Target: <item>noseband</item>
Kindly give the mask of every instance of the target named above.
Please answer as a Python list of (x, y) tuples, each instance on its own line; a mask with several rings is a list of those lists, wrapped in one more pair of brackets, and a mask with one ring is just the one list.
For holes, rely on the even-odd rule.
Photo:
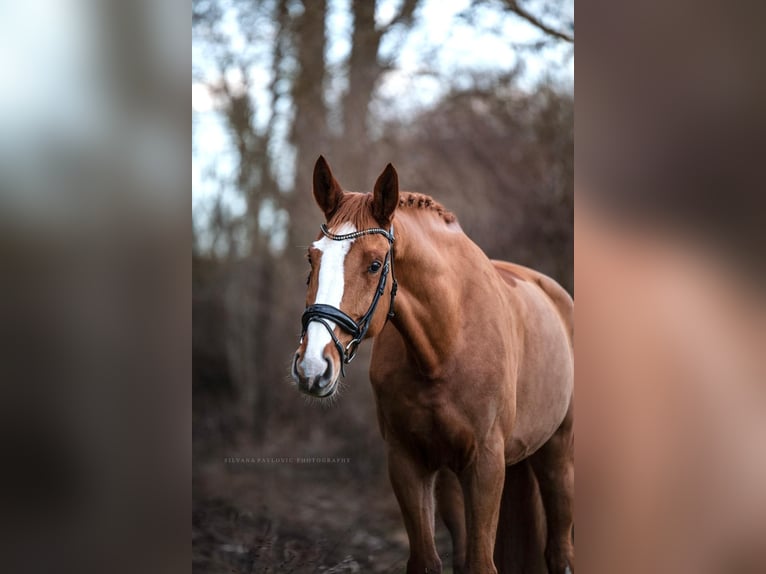
[[(355, 356), (359, 345), (366, 335), (370, 323), (380, 299), (384, 293), (388, 275), (391, 270), (392, 282), (388, 318), (394, 317), (393, 303), (397, 290), (397, 282), (393, 273), (393, 247), (394, 241), (393, 224), (388, 232), (381, 228), (372, 228), (341, 235), (336, 235), (330, 232), (325, 224), (321, 224), (321, 230), (325, 237), (335, 241), (341, 241), (355, 239), (362, 236), (376, 234), (383, 235), (389, 242), (389, 249), (385, 257), (379, 281), (370, 306), (364, 315), (357, 321), (338, 308), (324, 304), (315, 304), (307, 307), (302, 316), (302, 331), (301, 340), (305, 335), (309, 324), (315, 321), (321, 323), (329, 332), (341, 358), (341, 374), (345, 377), (345, 365), (350, 363)], [(345, 331), (352, 335), (352, 339), (344, 348), (328, 321), (333, 321)]]

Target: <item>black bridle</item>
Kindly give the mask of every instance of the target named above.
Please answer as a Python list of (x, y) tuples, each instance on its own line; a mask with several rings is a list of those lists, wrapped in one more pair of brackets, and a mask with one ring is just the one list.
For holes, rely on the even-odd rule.
[[(388, 318), (394, 317), (393, 305), (398, 285), (393, 273), (393, 256), (394, 234), (392, 225), (389, 231), (381, 228), (372, 228), (341, 235), (336, 235), (330, 232), (325, 224), (321, 224), (321, 230), (325, 237), (335, 241), (354, 239), (362, 236), (376, 234), (382, 235), (389, 241), (389, 249), (385, 257), (379, 281), (370, 306), (365, 314), (357, 321), (338, 308), (325, 304), (315, 304), (307, 307), (302, 316), (302, 331), (301, 340), (305, 335), (309, 324), (315, 321), (321, 323), (328, 330), (339, 353), (341, 361), (341, 374), (345, 377), (345, 365), (350, 363), (355, 356), (359, 345), (366, 335), (370, 323), (380, 299), (384, 293), (388, 275), (390, 270), (392, 278), (392, 285)], [(345, 331), (352, 335), (352, 340), (344, 347), (336, 335), (327, 320), (334, 322)]]

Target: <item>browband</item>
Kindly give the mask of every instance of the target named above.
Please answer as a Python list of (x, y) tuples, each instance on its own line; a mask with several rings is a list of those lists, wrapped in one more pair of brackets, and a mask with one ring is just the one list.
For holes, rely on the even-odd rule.
[(394, 241), (393, 230), (393, 224), (389, 232), (382, 228), (369, 228), (364, 230), (352, 232), (347, 234), (343, 234), (337, 235), (330, 232), (325, 223), (320, 225), (321, 232), (327, 237), (333, 240), (340, 241), (352, 239), (355, 239), (362, 236), (374, 234), (379, 234), (384, 236), (389, 242), (392, 245)]

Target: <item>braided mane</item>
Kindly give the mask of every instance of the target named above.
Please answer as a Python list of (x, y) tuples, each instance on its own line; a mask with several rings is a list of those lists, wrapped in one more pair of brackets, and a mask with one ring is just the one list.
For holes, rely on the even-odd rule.
[(455, 215), (438, 202), (431, 197), (423, 194), (411, 192), (400, 192), (399, 203), (399, 208), (413, 208), (433, 211), (439, 215), (445, 223), (453, 223), (456, 219)]

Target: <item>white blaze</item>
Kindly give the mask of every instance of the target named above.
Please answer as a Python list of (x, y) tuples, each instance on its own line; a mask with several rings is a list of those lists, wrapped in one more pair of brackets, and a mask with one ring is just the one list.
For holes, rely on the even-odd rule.
[[(327, 237), (323, 237), (312, 245), (322, 253), (319, 270), (318, 281), (318, 287), (315, 304), (324, 304), (339, 308), (342, 300), (344, 289), (344, 264), (346, 256), (354, 239), (339, 241), (333, 240)], [(327, 367), (323, 354), (324, 349), (332, 339), (327, 329), (320, 322), (310, 322), (306, 332), (307, 344), (301, 368), (306, 377), (315, 377), (323, 374)], [(348, 222), (331, 231), (338, 235), (356, 232), (355, 226)], [(336, 322), (326, 320), (333, 330), (336, 326)]]

